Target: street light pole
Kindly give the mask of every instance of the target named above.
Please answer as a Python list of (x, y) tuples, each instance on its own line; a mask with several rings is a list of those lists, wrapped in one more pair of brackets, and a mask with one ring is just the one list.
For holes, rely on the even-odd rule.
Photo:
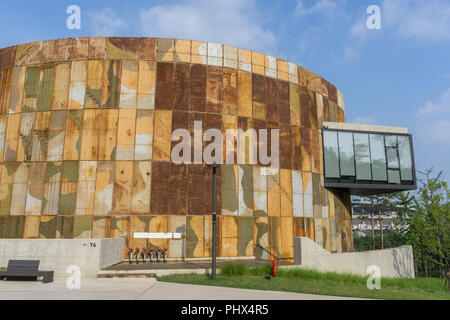
[(212, 211), (212, 242), (212, 279), (216, 279), (216, 215), (216, 172), (218, 165), (216, 164), (211, 164), (213, 165), (208, 165), (213, 168), (213, 182), (212, 203), (213, 206)]

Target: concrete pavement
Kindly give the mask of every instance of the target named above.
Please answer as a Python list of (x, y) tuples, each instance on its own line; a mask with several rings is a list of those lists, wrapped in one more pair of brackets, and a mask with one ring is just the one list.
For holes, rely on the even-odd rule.
[(64, 279), (56, 279), (52, 283), (44, 284), (40, 282), (16, 281), (0, 281), (0, 300), (118, 300), (319, 300), (346, 300), (351, 298), (282, 292), (240, 289), (220, 287), (159, 282), (154, 278), (102, 279), (82, 278), (80, 290), (68, 290)]

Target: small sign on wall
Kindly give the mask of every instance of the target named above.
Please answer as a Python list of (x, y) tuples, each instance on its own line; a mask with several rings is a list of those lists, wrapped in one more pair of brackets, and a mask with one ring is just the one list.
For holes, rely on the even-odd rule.
[(134, 238), (137, 239), (180, 239), (182, 238), (182, 234), (180, 233), (159, 233), (139, 232), (135, 232), (134, 234)]

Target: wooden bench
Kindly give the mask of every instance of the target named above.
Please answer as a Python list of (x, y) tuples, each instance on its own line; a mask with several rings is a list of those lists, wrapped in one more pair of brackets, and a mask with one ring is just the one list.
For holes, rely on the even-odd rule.
[(12, 279), (32, 279), (37, 280), (38, 277), (43, 277), (43, 283), (48, 283), (53, 281), (54, 271), (38, 271), (40, 260), (9, 260), (8, 265), (6, 271), (0, 271), (0, 280), (7, 278)]

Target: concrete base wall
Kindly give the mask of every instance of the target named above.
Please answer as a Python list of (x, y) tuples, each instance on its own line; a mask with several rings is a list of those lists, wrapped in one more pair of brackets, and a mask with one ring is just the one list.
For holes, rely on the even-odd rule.
[(367, 271), (367, 267), (371, 265), (376, 265), (380, 268), (382, 277), (397, 278), (415, 278), (412, 247), (408, 245), (396, 248), (361, 252), (335, 253), (330, 253), (308, 238), (302, 237), (294, 239), (294, 246), (295, 264), (301, 267), (313, 269), (320, 271), (343, 273), (350, 273), (359, 275), (368, 276)]
[(124, 237), (109, 239), (0, 239), (0, 267), (6, 267), (10, 259), (36, 260), (40, 260), (39, 270), (51, 270), (55, 271), (55, 277), (68, 277), (67, 271), (67, 267), (71, 265), (77, 265), (81, 268), (81, 277), (95, 277), (100, 269), (122, 261)]

